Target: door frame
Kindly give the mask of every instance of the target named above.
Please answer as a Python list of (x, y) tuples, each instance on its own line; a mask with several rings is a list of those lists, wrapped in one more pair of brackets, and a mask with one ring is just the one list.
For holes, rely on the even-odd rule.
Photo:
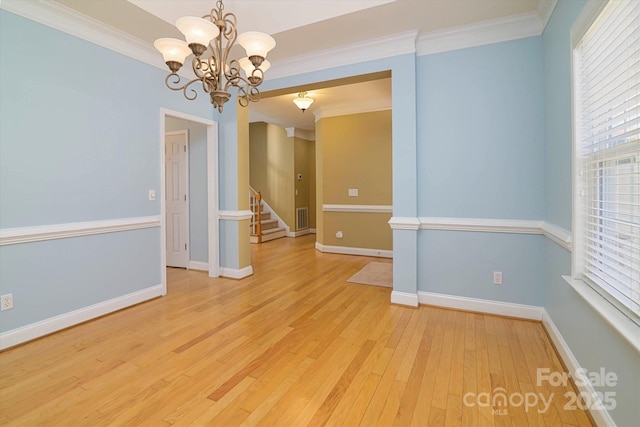
[[(186, 158), (185, 170), (186, 176), (185, 184), (186, 204), (186, 219), (185, 217), (187, 234), (184, 242), (187, 244), (188, 255), (185, 268), (189, 269), (191, 243), (190, 245), (190, 199), (191, 201), (189, 182), (190, 178), (189, 173), (189, 129), (184, 129), (175, 131), (165, 132), (165, 145), (162, 149), (166, 150), (166, 136), (184, 135), (185, 139), (186, 152), (185, 150)], [(166, 215), (166, 198), (164, 201), (165, 213)], [(166, 160), (166, 151), (162, 154), (165, 155), (165, 162)], [(165, 181), (166, 179), (166, 166), (165, 168)], [(165, 257), (166, 255), (166, 247), (165, 249)], [(163, 191), (163, 197), (165, 194)], [(166, 221), (165, 226), (166, 228)], [(166, 240), (166, 233), (165, 238)]]
[(208, 277), (219, 277), (219, 223), (218, 180), (218, 122), (169, 109), (160, 108), (160, 139), (159, 143), (160, 153), (160, 234), (161, 240), (160, 273), (162, 289), (162, 295), (166, 295), (167, 291), (166, 264), (166, 219), (165, 182), (166, 178), (165, 163), (165, 122), (167, 116), (186, 120), (205, 125), (207, 130), (207, 163), (208, 233)]

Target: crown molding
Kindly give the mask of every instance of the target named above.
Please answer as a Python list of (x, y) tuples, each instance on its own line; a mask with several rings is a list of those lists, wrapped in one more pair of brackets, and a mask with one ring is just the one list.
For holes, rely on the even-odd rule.
[(543, 32), (546, 27), (557, 4), (557, 0), (538, 0), (537, 13), (542, 24), (541, 33)]
[(508, 17), (485, 21), (480, 23), (431, 32), (420, 35), (416, 45), (416, 51), (418, 56), (426, 55), (472, 47), (541, 35), (544, 28), (543, 22), (536, 12), (529, 12)]
[(413, 30), (406, 32), (346, 45), (333, 49), (323, 50), (278, 61), (274, 61), (269, 71), (270, 80), (332, 68), (344, 66), (416, 52), (415, 43), (418, 31)]
[(324, 118), (371, 112), (383, 111), (392, 109), (392, 100), (390, 99), (375, 99), (365, 103), (359, 103), (330, 106), (321, 107), (314, 109), (314, 116), (316, 122)]
[[(555, 7), (557, 0), (539, 0), (538, 11), (423, 34), (418, 36), (418, 29), (311, 53), (273, 62), (269, 74), (269, 79), (274, 79), (375, 60), (411, 53), (415, 53), (419, 56), (541, 35)], [(167, 72), (167, 68), (162, 58), (152, 45), (144, 41), (78, 12), (57, 2), (44, 0), (1, 0), (0, 8), (145, 63)], [(183, 77), (191, 78), (189, 71), (184, 68), (178, 73)]]
[[(144, 41), (78, 12), (55, 1), (35, 0), (30, 1), (18, 0), (1, 0), (0, 8), (7, 11), (68, 34), (142, 62), (146, 63), (167, 72), (167, 67), (160, 54), (152, 45)], [(189, 74), (178, 73), (188, 78)]]
[(292, 127), (286, 127), (285, 129), (287, 133), (287, 137), (294, 137), (305, 140), (310, 141), (315, 141), (315, 132), (298, 128)]

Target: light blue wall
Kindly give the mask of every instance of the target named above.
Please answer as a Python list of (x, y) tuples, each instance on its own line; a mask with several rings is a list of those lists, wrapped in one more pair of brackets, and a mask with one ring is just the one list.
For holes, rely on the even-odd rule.
[[(148, 201), (148, 189), (160, 190), (160, 111), (163, 107), (211, 120), (213, 116), (208, 100), (186, 101), (181, 94), (165, 89), (163, 71), (0, 9), (0, 228), (8, 228), (159, 215), (159, 201)], [(153, 228), (44, 242), (5, 246), (0, 251), (0, 293), (14, 293), (14, 309), (0, 313), (0, 328), (2, 332), (160, 284), (161, 263), (160, 228)]]
[(544, 126), (542, 60), (542, 44), (539, 36), (525, 39), (419, 57), (417, 62), (418, 120), (418, 208), (420, 216), (520, 219), (540, 219), (544, 214)]
[[(610, 388), (596, 387), (600, 391), (614, 391), (617, 407), (610, 414), (619, 427), (637, 427), (640, 423), (640, 406), (637, 401), (640, 394), (640, 354), (626, 341), (560, 277), (571, 274), (571, 252), (548, 240), (545, 244), (545, 308), (582, 367), (592, 372), (598, 372), (601, 368), (616, 373), (619, 379), (617, 386)], [(570, 29), (586, 3), (582, 0), (559, 0), (542, 38), (544, 53), (546, 142), (545, 146), (546, 210), (545, 220), (570, 230), (572, 226), (572, 143)]]
[[(529, 235), (431, 230), (424, 230), (419, 232), (418, 245), (419, 262), (418, 267), (419, 287), (420, 291), (538, 306), (543, 305), (544, 255), (543, 237), (538, 235)], [(503, 285), (493, 285), (493, 271), (501, 271), (503, 275)]]
[(160, 284), (160, 235), (157, 228), (137, 230), (5, 246), (0, 247), (0, 288), (2, 293), (14, 293), (14, 309), (1, 312), (0, 332), (4, 332), (138, 291), (148, 287)]
[(200, 262), (208, 263), (208, 204), (207, 171), (207, 127), (203, 124), (168, 116), (164, 124), (166, 132), (189, 129), (189, 193), (190, 260)]
[[(417, 62), (418, 124), (417, 128), (418, 178), (418, 211), (420, 216), (513, 219), (541, 219), (544, 214), (544, 127), (542, 59), (542, 44), (540, 36), (513, 41), (419, 57)], [(539, 306), (543, 301), (543, 249), (541, 236), (530, 235), (420, 230), (418, 237), (418, 290)], [(504, 285), (493, 285), (493, 271), (503, 271)]]
[[(238, 197), (238, 166), (239, 162), (237, 141), (238, 137), (237, 111), (239, 107), (237, 102), (236, 91), (232, 89), (232, 97), (224, 106), (223, 114), (216, 111), (216, 119), (219, 123), (219, 196), (220, 210), (239, 210)], [(221, 220), (219, 226), (220, 252), (220, 267), (225, 268), (238, 269), (240, 265), (239, 254), (239, 234), (237, 221)], [(248, 200), (249, 188), (244, 190)]]

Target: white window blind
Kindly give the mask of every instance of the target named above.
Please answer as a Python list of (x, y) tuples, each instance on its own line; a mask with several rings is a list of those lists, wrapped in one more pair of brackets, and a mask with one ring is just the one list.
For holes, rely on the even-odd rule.
[(608, 298), (620, 309), (636, 322), (640, 322), (640, 0), (610, 0), (574, 49), (576, 118), (576, 144), (579, 215), (576, 244), (578, 273), (582, 279)]

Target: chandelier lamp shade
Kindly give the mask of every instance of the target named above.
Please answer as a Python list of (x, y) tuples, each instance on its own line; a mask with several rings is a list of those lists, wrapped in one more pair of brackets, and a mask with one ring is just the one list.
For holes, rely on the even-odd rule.
[(310, 107), (310, 106), (314, 101), (314, 99), (308, 96), (307, 97), (307, 92), (300, 92), (297, 97), (293, 99), (293, 101), (299, 109), (303, 112)]
[[(170, 72), (165, 79), (166, 86), (171, 90), (183, 92), (185, 98), (192, 100), (197, 97), (197, 92), (190, 86), (195, 83), (201, 83), (204, 92), (209, 94), (212, 105), (222, 113), (224, 104), (231, 98), (230, 87), (237, 87), (239, 104), (244, 107), (250, 102), (257, 102), (261, 96), (258, 87), (263, 81), (265, 73), (271, 65), (266, 59), (267, 53), (275, 47), (276, 42), (270, 35), (252, 30), (238, 35), (236, 19), (234, 13), (224, 13), (224, 6), (222, 0), (218, 0), (215, 8), (211, 9), (210, 13), (201, 17), (181, 17), (176, 22), (176, 27), (185, 37), (186, 41), (172, 38), (162, 38), (155, 41), (154, 46), (161, 52)], [(190, 54), (194, 54), (191, 63), (195, 78), (184, 83), (178, 72)], [(247, 56), (238, 60), (229, 58), (229, 54), (236, 42), (245, 49)]]

